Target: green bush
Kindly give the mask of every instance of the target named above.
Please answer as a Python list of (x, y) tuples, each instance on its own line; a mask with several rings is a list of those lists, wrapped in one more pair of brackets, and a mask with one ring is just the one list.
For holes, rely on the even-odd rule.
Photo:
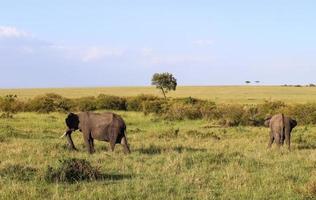
[(155, 100), (151, 101), (144, 101), (142, 104), (143, 108), (142, 109), (143, 113), (146, 115), (150, 113), (160, 114), (163, 110), (164, 107), (166, 103), (166, 101), (162, 100)]
[(298, 124), (306, 124), (304, 125), (311, 124), (316, 124), (316, 103), (307, 103), (305, 104), (294, 104), (287, 107), (283, 112), (289, 116), (290, 116), (298, 121)]
[(128, 97), (126, 101), (127, 101), (127, 110), (130, 111), (142, 111), (143, 109), (143, 102), (147, 101), (151, 101), (160, 100), (162, 99), (156, 96), (150, 95), (146, 95), (142, 94), (135, 97)]
[(97, 109), (101, 109), (118, 110), (126, 110), (126, 99), (121, 97), (105, 95), (104, 94), (100, 94), (96, 99)]
[(198, 106), (194, 106), (194, 105), (176, 102), (174, 103), (170, 103), (169, 101), (169, 105), (167, 105), (163, 114), (163, 117), (166, 119), (174, 120), (193, 119), (201, 119), (202, 117), (202, 115), (200, 111)]
[(243, 106), (241, 105), (222, 105), (218, 107), (221, 118), (221, 125), (230, 126), (235, 126), (242, 125), (243, 121), (243, 112), (244, 114)]
[(5, 114), (7, 115), (11, 113), (15, 113), (20, 111), (24, 111), (25, 107), (25, 103), (21, 101), (18, 100), (17, 95), (10, 95), (12, 94), (1, 97), (0, 98), (0, 111), (7, 113)]
[(244, 125), (255, 126), (259, 126), (263, 125), (265, 120), (266, 114), (264, 113), (260, 113), (260, 111), (258, 107), (258, 105), (248, 105), (243, 107), (243, 117), (241, 121), (241, 124)]
[(73, 106), (73, 102), (69, 99), (65, 98), (60, 95), (52, 93), (49, 93), (44, 95), (35, 97), (35, 98), (28, 101), (26, 106), (26, 110), (31, 111), (43, 113), (47, 113), (56, 111), (61, 112), (66, 112), (70, 110)]
[(75, 109), (78, 111), (92, 111), (97, 109), (97, 105), (96, 98), (92, 96), (88, 97), (84, 97), (80, 98), (74, 100), (75, 104)]
[(258, 109), (258, 112), (263, 116), (271, 116), (275, 114), (280, 113), (286, 106), (284, 102), (280, 101), (268, 101), (266, 100), (263, 104), (259, 104), (257, 105)]
[(199, 108), (201, 115), (203, 119), (212, 120), (220, 118), (220, 114), (218, 109), (215, 103), (216, 102), (208, 101), (203, 101), (205, 102), (201, 102), (196, 106), (199, 106)]
[(172, 102), (187, 104), (195, 105), (202, 102), (206, 102), (203, 100), (202, 100), (195, 98), (190, 97), (187, 97), (183, 98), (178, 98), (172, 99)]

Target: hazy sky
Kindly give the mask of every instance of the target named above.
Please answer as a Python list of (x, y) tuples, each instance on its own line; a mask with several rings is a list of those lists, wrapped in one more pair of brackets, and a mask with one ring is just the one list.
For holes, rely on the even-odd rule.
[(209, 85), (244, 84), (245, 80), (253, 81), (258, 80), (265, 84), (289, 84), (316, 83), (316, 0), (214, 0), (107, 0), (56, 0), (50, 1), (36, 0), (12, 0), (8, 1), (0, 0), (0, 87), (57, 87), (150, 85), (152, 73), (169, 71), (175, 75), (180, 85)]

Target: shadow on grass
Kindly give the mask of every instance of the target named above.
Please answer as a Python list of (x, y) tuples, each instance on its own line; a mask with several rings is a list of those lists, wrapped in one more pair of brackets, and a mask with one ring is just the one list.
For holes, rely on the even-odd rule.
[(117, 181), (127, 179), (131, 179), (132, 177), (132, 175), (128, 174), (101, 174), (100, 178), (96, 180), (108, 180)]
[(306, 150), (311, 149), (316, 149), (316, 145), (314, 144), (304, 143), (299, 143), (301, 144), (298, 144), (297, 148), (300, 150), (308, 149)]
[(207, 150), (205, 149), (199, 148), (195, 148), (180, 146), (169, 148), (165, 148), (152, 145), (148, 146), (150, 147), (144, 147), (137, 149), (133, 150), (142, 154), (152, 155), (159, 154), (160, 154), (164, 152), (169, 152), (170, 150), (178, 153), (189, 152), (204, 152)]
[(205, 152), (206, 150), (207, 149), (199, 148), (194, 148), (188, 147), (178, 146), (171, 149), (174, 151), (180, 153), (187, 151), (188, 152)]
[(152, 145), (148, 146), (150, 147), (142, 147), (138, 149), (133, 150), (142, 154), (154, 155), (155, 154), (161, 154), (163, 149), (163, 148)]
[(48, 165), (43, 178), (46, 182), (53, 183), (61, 183), (59, 182), (74, 183), (84, 181), (104, 181), (108, 180), (115, 181), (126, 179), (131, 179), (133, 175), (127, 174), (119, 174), (115, 173), (111, 174), (107, 173), (102, 173), (99, 168), (93, 167), (87, 160), (74, 158), (70, 158), (66, 159), (60, 160), (58, 166), (54, 168)]
[(35, 176), (37, 171), (37, 169), (29, 166), (25, 166), (18, 164), (14, 164), (12, 165), (8, 165), (1, 169), (0, 170), (0, 177), (3, 178), (7, 178), (11, 180), (13, 179), (15, 180), (24, 181), (28, 181), (32, 180)]

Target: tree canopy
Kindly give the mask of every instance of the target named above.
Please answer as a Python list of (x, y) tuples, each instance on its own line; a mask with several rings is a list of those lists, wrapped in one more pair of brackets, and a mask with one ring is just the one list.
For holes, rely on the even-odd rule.
[(165, 99), (166, 97), (166, 93), (172, 90), (176, 90), (177, 85), (177, 81), (174, 76), (170, 73), (166, 72), (162, 73), (155, 73), (152, 78), (152, 82), (151, 84), (156, 86), (156, 88), (160, 89), (162, 92), (164, 96)]

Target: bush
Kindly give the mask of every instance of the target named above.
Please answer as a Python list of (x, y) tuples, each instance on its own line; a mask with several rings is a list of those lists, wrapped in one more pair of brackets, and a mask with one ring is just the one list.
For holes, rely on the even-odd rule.
[(15, 113), (20, 111), (24, 111), (25, 106), (24, 102), (20, 101), (17, 99), (17, 95), (10, 95), (12, 94), (1, 97), (0, 98), (0, 109), (1, 111), (6, 113), (6, 115), (11, 115), (11, 113)]
[(203, 102), (204, 102), (206, 101), (195, 98), (190, 97), (186, 97), (184, 98), (176, 98), (172, 100), (174, 102), (186, 104), (190, 104), (193, 105)]
[(33, 99), (28, 101), (26, 106), (28, 111), (40, 112), (41, 113), (47, 113), (56, 111), (61, 112), (66, 112), (70, 110), (73, 106), (73, 102), (69, 99), (65, 98), (60, 95), (52, 93), (49, 93), (42, 96), (38, 96)]
[(163, 110), (164, 106), (166, 102), (162, 100), (155, 100), (153, 101), (144, 101), (142, 104), (143, 108), (142, 109), (143, 113), (146, 115), (150, 113), (160, 114)]
[(127, 101), (127, 110), (130, 111), (142, 111), (143, 107), (143, 102), (147, 101), (151, 101), (160, 100), (162, 99), (152, 95), (146, 95), (142, 94), (135, 97), (128, 97), (126, 101)]
[(55, 168), (55, 169), (50, 166), (48, 166), (45, 172), (44, 179), (48, 182), (67, 182), (72, 183), (77, 181), (81, 181), (85, 180), (90, 181), (96, 180), (102, 177), (102, 176), (98, 169), (91, 166), (89, 162), (83, 159), (79, 159), (74, 158), (70, 159), (67, 159), (59, 160), (59, 164), (57, 168)]
[(97, 107), (96, 98), (92, 96), (88, 97), (84, 97), (80, 98), (74, 100), (75, 104), (75, 107), (77, 111), (92, 111), (97, 109)]
[(243, 117), (241, 121), (242, 126), (243, 125), (258, 126), (264, 125), (264, 123), (266, 115), (265, 113), (260, 113), (258, 106), (259, 105), (248, 105), (243, 107)]
[(206, 101), (204, 102), (200, 102), (198, 106), (199, 106), (199, 108), (201, 115), (203, 119), (213, 120), (214, 119), (218, 119), (220, 116), (219, 110), (218, 110), (216, 105), (215, 102), (210, 101)]
[(222, 120), (221, 121), (221, 125), (230, 126), (237, 126), (242, 124), (243, 122), (243, 112), (244, 114), (243, 107), (240, 105), (222, 105), (218, 108), (221, 115)]
[(257, 105), (258, 109), (258, 112), (263, 116), (271, 116), (278, 113), (286, 107), (285, 103), (281, 101), (268, 101), (266, 100), (263, 104), (259, 104)]
[(97, 109), (101, 109), (118, 110), (126, 110), (126, 99), (121, 97), (105, 95), (104, 94), (100, 94), (97, 98), (96, 101), (97, 105)]
[(168, 105), (167, 104), (167, 108), (165, 108), (165, 112), (163, 113), (163, 117), (167, 119), (174, 120), (193, 119), (201, 119), (202, 117), (202, 115), (200, 111), (198, 106), (194, 106), (194, 105), (176, 102), (177, 103), (172, 103)]
[(288, 106), (284, 111), (288, 116), (290, 116), (298, 121), (298, 124), (306, 124), (304, 125), (311, 124), (316, 124), (316, 104), (314, 103), (308, 103), (304, 104), (296, 104)]

